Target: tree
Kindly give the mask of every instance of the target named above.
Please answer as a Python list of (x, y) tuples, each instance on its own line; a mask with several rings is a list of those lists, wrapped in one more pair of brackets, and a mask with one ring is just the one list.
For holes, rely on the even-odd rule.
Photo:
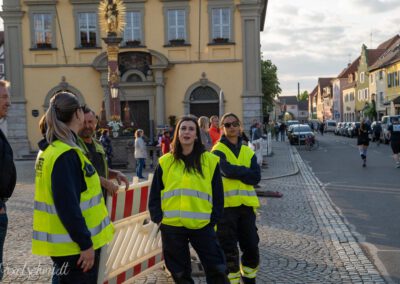
[(299, 95), (298, 100), (301, 101), (307, 101), (309, 97), (308, 91), (305, 91)]
[(267, 115), (270, 110), (273, 106), (273, 101), (275, 97), (281, 93), (281, 89), (279, 85), (280, 85), (277, 75), (277, 67), (269, 60), (261, 60), (261, 78), (262, 82), (263, 102), (263, 115)]

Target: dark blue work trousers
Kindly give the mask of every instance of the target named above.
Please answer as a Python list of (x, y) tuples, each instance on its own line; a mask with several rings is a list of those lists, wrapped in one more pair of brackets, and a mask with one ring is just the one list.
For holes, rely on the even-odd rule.
[(97, 284), (97, 279), (99, 266), (100, 254), (100, 248), (95, 251), (95, 261), (93, 267), (88, 272), (83, 272), (82, 268), (77, 266), (77, 262), (80, 256), (80, 255), (65, 256), (59, 257), (51, 257), (52, 261), (53, 260), (55, 271), (56, 276), (53, 276), (52, 283), (57, 283), (57, 277), (58, 279), (58, 283), (63, 284)]
[(171, 273), (175, 282), (179, 284), (185, 284), (194, 283), (191, 274), (191, 263), (189, 247), (190, 243), (198, 255), (205, 271), (207, 284), (224, 284), (229, 283), (224, 255), (216, 236), (213, 226), (208, 225), (200, 229), (188, 229), (184, 227), (178, 227), (161, 224), (160, 228), (161, 232), (164, 258), (166, 266)]
[[(225, 207), (223, 217), (217, 225), (217, 235), (225, 254), (228, 269), (230, 273), (237, 273), (240, 269), (240, 263), (244, 266), (252, 268), (258, 267), (259, 263), (259, 250), (258, 246), (259, 242), (258, 230), (256, 226), (256, 216), (253, 207), (251, 207), (242, 205), (237, 207)], [(243, 279), (244, 283), (256, 283), (249, 279)], [(239, 261), (240, 257), (238, 246), (238, 244), (242, 252), (241, 261)]]

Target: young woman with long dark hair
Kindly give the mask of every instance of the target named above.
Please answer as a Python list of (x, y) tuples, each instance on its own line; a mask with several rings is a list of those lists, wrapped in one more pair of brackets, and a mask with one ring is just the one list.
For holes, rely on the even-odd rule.
[(189, 244), (195, 249), (205, 270), (207, 283), (229, 283), (226, 274), (226, 266), (223, 252), (217, 240), (214, 227), (222, 215), (224, 198), (218, 157), (206, 151), (201, 141), (200, 130), (195, 118), (188, 115), (179, 120), (175, 130), (174, 138), (171, 145), (171, 151), (160, 158), (153, 179), (149, 200), (149, 209), (152, 221), (159, 224), (162, 236), (163, 250), (166, 265), (176, 283), (192, 283)]

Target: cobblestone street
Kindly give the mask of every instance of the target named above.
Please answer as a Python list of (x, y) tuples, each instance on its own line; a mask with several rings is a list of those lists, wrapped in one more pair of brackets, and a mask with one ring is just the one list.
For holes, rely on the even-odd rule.
[[(385, 283), (373, 265), (367, 258), (346, 225), (336, 211), (326, 192), (321, 187), (317, 179), (301, 159), (296, 149), (283, 142), (273, 142), (273, 156), (268, 158), (269, 167), (263, 170), (261, 186), (261, 190), (279, 191), (284, 194), (282, 198), (270, 198), (260, 197), (261, 205), (258, 217), (258, 224), (260, 239), (261, 263), (258, 275), (258, 283)], [(33, 162), (18, 161), (17, 166), (23, 182), (19, 184), (12, 199), (7, 203), (9, 215), (9, 227), (5, 247), (5, 267), (14, 268), (22, 269), (25, 264), (32, 269), (40, 265), (51, 270), (51, 263), (48, 258), (39, 257), (31, 255), (31, 230), (34, 187), (32, 183)], [(139, 279), (136, 283), (173, 283), (172, 279), (161, 269)], [(32, 274), (29, 280), (33, 283), (50, 283), (49, 275), (45, 273), (39, 278), (34, 278)], [(16, 279), (12, 279), (12, 275), (6, 275), (4, 283), (17, 283)], [(205, 283), (204, 277), (196, 277), (196, 283)], [(18, 279), (25, 284), (29, 279)]]

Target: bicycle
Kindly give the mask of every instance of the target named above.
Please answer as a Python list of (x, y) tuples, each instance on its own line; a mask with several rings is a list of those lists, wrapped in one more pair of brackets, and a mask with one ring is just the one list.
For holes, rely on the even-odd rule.
[(319, 148), (319, 144), (318, 140), (317, 140), (311, 136), (309, 136), (305, 138), (305, 148), (310, 151), (313, 150), (315, 150)]

